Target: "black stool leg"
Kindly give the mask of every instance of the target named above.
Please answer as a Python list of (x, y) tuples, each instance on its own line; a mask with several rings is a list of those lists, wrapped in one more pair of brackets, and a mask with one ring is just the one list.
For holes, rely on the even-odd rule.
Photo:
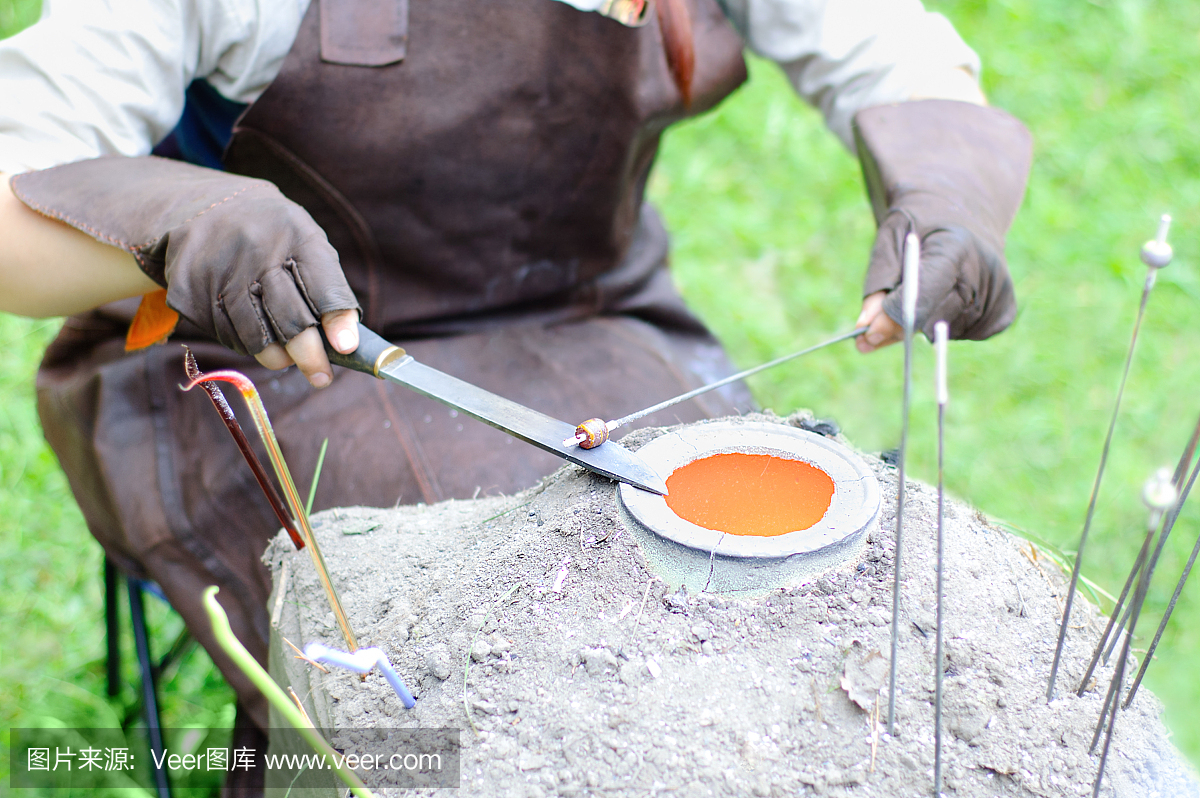
[(118, 696), (121, 686), (120, 675), (121, 668), (120, 657), (118, 588), (119, 572), (107, 556), (104, 561), (105, 611), (105, 620), (107, 655), (106, 660), (107, 694), (111, 697)]
[(160, 764), (151, 763), (154, 773), (156, 792), (159, 798), (171, 798), (164, 760), (165, 747), (162, 735), (161, 721), (157, 699), (155, 673), (150, 651), (144, 611), (141, 580), (127, 579), (135, 644), (141, 673), (144, 718), (146, 723), (151, 749), (155, 758)]

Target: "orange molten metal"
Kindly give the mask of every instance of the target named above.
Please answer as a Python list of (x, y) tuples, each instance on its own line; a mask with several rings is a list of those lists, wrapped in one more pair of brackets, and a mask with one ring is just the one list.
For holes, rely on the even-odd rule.
[(758, 454), (727, 453), (696, 460), (675, 470), (667, 480), (668, 491), (667, 504), (681, 518), (705, 528), (737, 535), (775, 536), (810, 528), (823, 517), (829, 506), (834, 492), (834, 481), (822, 470), (805, 462)]

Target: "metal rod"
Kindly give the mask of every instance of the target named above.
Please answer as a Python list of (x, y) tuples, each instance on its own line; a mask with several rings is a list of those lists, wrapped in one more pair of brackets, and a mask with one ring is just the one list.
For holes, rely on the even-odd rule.
[[(1183, 481), (1200, 440), (1200, 421), (1198, 421), (1173, 474), (1172, 483), (1178, 491), (1183, 488)], [(1129, 589), (1145, 560), (1146, 551), (1142, 550), (1127, 579), (1125, 586), (1118, 600), (1098, 649), (1103, 646), (1116, 617), (1120, 612)], [(1151, 578), (1167, 539), (1170, 535), (1179, 511), (1178, 506), (1168, 513), (1154, 553), (1150, 558)], [(1132, 603), (1125, 610), (1124, 615), (1118, 624), (1104, 654), (1104, 661), (1106, 665), (1120, 638), (1120, 632), (1127, 624), (1132, 608)], [(1084, 685), (1091, 673), (1091, 668), (1083, 681)], [(1093, 657), (1093, 668), (1096, 663)]]
[[(1114, 635), (1113, 631), (1117, 619), (1121, 612), (1129, 592), (1146, 559), (1150, 540), (1147, 539), (1139, 552), (1133, 568), (1130, 573), (1107, 623), (1105, 630), (1098, 641), (1091, 660), (1077, 689), (1077, 695), (1082, 697), (1085, 692), (1089, 681), (1100, 661), (1102, 654), (1106, 665), (1117, 640), (1120, 638), (1120, 629)], [(1112, 634), (1112, 645), (1105, 654), (1105, 647)]]
[[(1134, 596), (1129, 626), (1110, 687), (1111, 709), (1104, 745), (1093, 790), (1093, 798), (1099, 798), (1100, 790), (1115, 727), (1120, 701), (1120, 694), (1136, 624), (1150, 584), (1151, 567), (1142, 568)], [(1167, 469), (1161, 469), (1147, 482), (1143, 492), (1143, 499), (1150, 512), (1146, 535), (1147, 542), (1152, 538), (1165, 511), (1175, 505), (1178, 494)], [(1102, 710), (1090, 749), (1093, 751), (1104, 724), (1104, 714)]]
[(905, 498), (905, 470), (908, 424), (911, 399), (911, 371), (916, 302), (919, 288), (919, 240), (915, 234), (909, 233), (906, 238), (904, 255), (903, 286), (904, 367), (902, 425), (898, 464), (898, 486), (895, 534), (894, 568), (889, 679), (888, 734), (895, 737), (895, 711), (901, 572), (903, 517)]
[(1147, 268), (1147, 274), (1112, 414), (1106, 435), (1096, 476), (1092, 490), (1070, 580), (1047, 690), (1047, 702), (1053, 701), (1055, 684), (1065, 642), (1074, 596), (1076, 592), (1086, 543), (1123, 395), (1138, 336), (1150, 293), (1156, 281), (1157, 270), (1167, 265), (1171, 259), (1171, 247), (1166, 241), (1171, 219), (1169, 215), (1164, 214), (1160, 220), (1156, 239), (1147, 242), (1142, 248), (1141, 257)]
[[(605, 427), (610, 432), (628, 423), (677, 404), (758, 373), (804, 355), (811, 353), (842, 341), (858, 337), (867, 331), (867, 327), (861, 327), (835, 336), (818, 344), (778, 358), (692, 390), (639, 411), (605, 423)], [(580, 435), (563, 441), (564, 446), (578, 445), (584, 438)]]
[(112, 561), (105, 555), (103, 568), (105, 588), (106, 667), (106, 691), (108, 696), (115, 697), (121, 692), (121, 672), (119, 611), (118, 594), (120, 575)]
[(143, 713), (147, 728), (148, 741), (152, 755), (152, 769), (156, 795), (160, 798), (170, 798), (171, 793), (167, 771), (164, 765), (165, 755), (165, 746), (157, 697), (156, 680), (149, 644), (142, 593), (143, 586), (142, 579), (126, 579), (130, 605), (134, 642), (141, 672)]
[(943, 606), (944, 570), (944, 416), (949, 399), (947, 381), (947, 356), (948, 324), (944, 321), (938, 321), (935, 326), (936, 374), (938, 440), (937, 445), (938, 498), (936, 580), (936, 656), (935, 693), (935, 745), (934, 798), (940, 798), (942, 789), (942, 734), (944, 663), (943, 634), (944, 623)]
[[(1126, 627), (1132, 611), (1132, 601), (1130, 605), (1124, 606), (1124, 611), (1116, 625), (1116, 629), (1111, 638), (1107, 642), (1107, 647), (1103, 654), (1103, 661), (1107, 665), (1122, 636), (1122, 633)], [(1145, 563), (1147, 552), (1142, 549), (1126, 582), (1132, 583)], [(1122, 610), (1122, 606), (1116, 606), (1110, 619), (1110, 623)]]
[[(1151, 644), (1148, 648), (1124, 705), (1128, 707), (1134, 698), (1163, 634), (1184, 586), (1188, 579), (1192, 568), (1200, 552), (1200, 535), (1183, 570)], [(1177, 504), (1173, 509), (1168, 523), (1173, 525), (1189, 495), (1200, 471), (1200, 461), (1198, 461), (1191, 474)]]

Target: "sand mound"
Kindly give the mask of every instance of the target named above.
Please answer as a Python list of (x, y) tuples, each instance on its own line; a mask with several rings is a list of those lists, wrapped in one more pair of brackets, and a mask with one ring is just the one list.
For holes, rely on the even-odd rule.
[[(905, 536), (897, 737), (885, 735), (896, 469), (864, 455), (883, 487), (883, 511), (860, 559), (811, 583), (783, 588), (757, 600), (672, 591), (649, 571), (638, 547), (618, 519), (614, 484), (570, 465), (520, 495), (382, 510), (353, 507), (319, 514), (316, 531), (361, 645), (382, 647), (418, 697), (416, 709), (406, 711), (377, 672), (363, 681), (345, 670), (323, 675), (296, 660), (275, 635), (273, 666), (307, 701), (318, 725), (343, 728), (462, 727), (462, 796), (806, 795), (887, 796), (929, 795), (932, 790), (936, 491), (910, 482)], [(1089, 795), (1099, 759), (1087, 751), (1111, 670), (1081, 699), (1072, 694), (1100, 629), (1095, 609), (1078, 603), (1056, 701), (1047, 706), (1044, 695), (1065, 581), (1052, 563), (965, 504), (950, 501), (946, 513), (946, 794), (962, 796)], [(1198, 796), (1200, 787), (1168, 741), (1155, 697), (1145, 690), (1120, 718), (1102, 795)], [(285, 563), (288, 577), (274, 609), (277, 628), (294, 643), (342, 644), (309, 560), (281, 534), (266, 555), (278, 583)], [(643, 429), (624, 441), (633, 449), (663, 432)]]

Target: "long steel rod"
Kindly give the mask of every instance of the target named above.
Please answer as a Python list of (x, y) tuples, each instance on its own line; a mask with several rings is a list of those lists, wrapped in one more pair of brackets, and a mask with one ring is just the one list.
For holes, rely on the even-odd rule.
[[(1134, 581), (1146, 561), (1148, 547), (1144, 545), (1140, 551), (1112, 612), (1103, 634), (1098, 642), (1091, 661), (1077, 689), (1077, 695), (1082, 696), (1094, 671), (1100, 660), (1102, 650), (1108, 645), (1103, 654), (1105, 665), (1121, 638), (1121, 632), (1125, 627), (1132, 611), (1132, 602), (1125, 607), (1125, 600)], [(1200, 420), (1198, 420), (1172, 476), (1172, 483), (1177, 491), (1183, 489), (1183, 482), (1200, 440)], [(1154, 552), (1150, 559), (1151, 574), (1172, 531), (1182, 505), (1181, 503), (1168, 512)], [(1124, 606), (1124, 616), (1119, 623), (1116, 622)], [(1190, 486), (1183, 494), (1190, 492)]]
[[(1198, 421), (1173, 474), (1172, 483), (1177, 490), (1181, 490), (1190, 464), (1200, 440), (1200, 421)], [(1150, 559), (1151, 578), (1162, 551), (1173, 529), (1179, 510), (1178, 506), (1168, 513), (1153, 554)], [(1119, 598), (1109, 623), (1110, 629), (1117, 614), (1121, 612), (1121, 608), (1130, 586), (1145, 561), (1144, 551), (1139, 557), (1129, 575), (1124, 590)], [(1116, 631), (1113, 635), (1104, 654), (1104, 662), (1107, 663), (1118, 643), (1121, 631), (1128, 622), (1132, 608), (1132, 604), (1125, 608), (1124, 615), (1116, 626)]]
[(943, 635), (944, 621), (943, 593), (944, 589), (944, 423), (945, 411), (949, 400), (947, 377), (947, 358), (948, 324), (944, 321), (938, 321), (935, 326), (937, 413), (938, 436), (937, 447), (938, 498), (936, 576), (936, 658), (935, 689), (935, 745), (934, 798), (940, 798), (943, 784), (942, 737), (944, 663)]
[[(1151, 568), (1147, 567), (1142, 569), (1134, 596), (1129, 626), (1114, 673), (1109, 691), (1111, 707), (1105, 741), (1093, 790), (1093, 798), (1099, 798), (1100, 791), (1120, 705), (1120, 694), (1133, 638), (1141, 608), (1149, 589)], [(1163, 469), (1148, 481), (1142, 495), (1150, 511), (1145, 540), (1151, 540), (1165, 511), (1175, 505), (1178, 494), (1167, 470)], [(1105, 723), (1105, 710), (1101, 711), (1090, 750), (1094, 750)]]
[(1150, 293), (1155, 283), (1158, 269), (1168, 264), (1171, 257), (1170, 246), (1166, 243), (1171, 217), (1164, 214), (1161, 218), (1156, 238), (1142, 247), (1142, 258), (1148, 268), (1140, 303), (1124, 365), (1117, 395), (1102, 451), (1096, 477), (1094, 482), (1074, 563), (1048, 683), (1047, 702), (1053, 701), (1055, 684), (1065, 642), (1074, 596), (1076, 592), (1085, 548), (1112, 439), (1138, 336)]
[[(1076, 691), (1078, 696), (1082, 697), (1095, 670), (1103, 656), (1106, 665), (1117, 642), (1121, 636), (1120, 632), (1128, 618), (1127, 615), (1122, 621), (1122, 626), (1114, 633), (1117, 619), (1125, 605), (1125, 601), (1145, 561), (1151, 540), (1147, 538), (1139, 551), (1133, 567), (1111, 613), (1103, 633), (1097, 642), (1093, 655)], [(1109, 643), (1111, 634), (1112, 643), (1105, 654), (1105, 648)]]
[(903, 276), (903, 296), (904, 364), (902, 422), (898, 467), (897, 513), (895, 527), (894, 574), (893, 579), (889, 679), (888, 734), (895, 736), (896, 690), (903, 527), (905, 496), (905, 470), (908, 427), (911, 399), (911, 373), (916, 304), (919, 288), (919, 240), (915, 234), (909, 232), (905, 242)]
[[(1121, 615), (1120, 620), (1115, 625), (1115, 631), (1106, 643), (1107, 647), (1103, 653), (1103, 661), (1107, 665), (1114, 651), (1122, 638), (1122, 632), (1126, 629), (1132, 610), (1132, 601), (1127, 605), (1121, 606), (1125, 596), (1121, 596), (1110, 618), (1110, 625), (1119, 613)], [(1127, 583), (1132, 584), (1145, 564), (1147, 551), (1142, 550), (1139, 555), (1127, 579)], [(1160, 533), (1159, 544), (1159, 550), (1164, 540)], [(1157, 559), (1156, 555), (1151, 557), (1152, 562)]]
[[(1200, 536), (1198, 536), (1196, 543), (1178, 581), (1152, 642), (1148, 648), (1138, 673), (1131, 687), (1123, 706), (1128, 707), (1134, 698), (1155, 652), (1198, 555), (1200, 555)], [(1173, 509), (1171, 523), (1177, 518), (1192, 489), (1200, 472), (1200, 460), (1194, 468), (1175, 508)]]
[[(867, 327), (861, 327), (837, 335), (820, 343), (780, 357), (692, 390), (649, 407), (605, 423), (606, 430), (610, 432), (624, 425), (659, 411), (774, 367), (799, 357), (849, 339), (856, 338), (867, 331)], [(579, 445), (584, 439), (581, 434), (563, 441), (564, 446)]]

